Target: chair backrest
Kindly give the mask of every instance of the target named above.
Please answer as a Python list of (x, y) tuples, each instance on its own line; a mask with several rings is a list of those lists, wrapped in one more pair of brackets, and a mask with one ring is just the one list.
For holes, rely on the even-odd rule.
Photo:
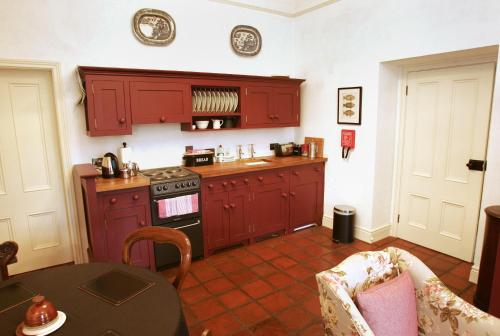
[(122, 250), (122, 262), (126, 264), (131, 264), (131, 249), (133, 244), (141, 240), (150, 240), (159, 243), (170, 243), (175, 245), (179, 250), (181, 259), (177, 274), (174, 280), (173, 284), (179, 293), (184, 279), (190, 267), (192, 254), (191, 244), (188, 237), (182, 231), (164, 227), (152, 226), (150, 227), (146, 227), (140, 228), (132, 232), (125, 240)]
[(6, 241), (0, 245), (0, 263), (1, 279), (4, 280), (8, 279), (9, 275), (8, 274), (8, 270), (7, 265), (17, 262), (16, 256), (18, 249), (18, 244), (13, 241)]

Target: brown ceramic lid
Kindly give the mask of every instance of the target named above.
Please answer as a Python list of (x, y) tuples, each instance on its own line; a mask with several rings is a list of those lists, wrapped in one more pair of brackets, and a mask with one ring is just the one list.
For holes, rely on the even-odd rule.
[(54, 306), (50, 301), (46, 300), (44, 296), (40, 295), (36, 295), (32, 300), (33, 304), (29, 307), (26, 313), (24, 322), (25, 326), (30, 327), (39, 327), (53, 321), (57, 317), (58, 313)]

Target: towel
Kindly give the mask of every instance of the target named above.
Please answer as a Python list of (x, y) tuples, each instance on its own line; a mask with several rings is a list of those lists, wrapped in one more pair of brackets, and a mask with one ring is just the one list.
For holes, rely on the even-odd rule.
[(164, 199), (157, 201), (158, 207), (158, 218), (165, 218), (199, 212), (199, 207), (198, 203), (199, 199), (198, 192), (197, 194), (187, 195), (168, 199)]

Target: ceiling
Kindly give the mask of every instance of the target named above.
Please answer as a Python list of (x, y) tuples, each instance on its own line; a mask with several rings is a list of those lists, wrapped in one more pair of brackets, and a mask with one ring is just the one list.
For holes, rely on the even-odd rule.
[(341, 0), (209, 0), (211, 1), (229, 5), (236, 6), (268, 13), (289, 17), (296, 17), (321, 8), (339, 1)]

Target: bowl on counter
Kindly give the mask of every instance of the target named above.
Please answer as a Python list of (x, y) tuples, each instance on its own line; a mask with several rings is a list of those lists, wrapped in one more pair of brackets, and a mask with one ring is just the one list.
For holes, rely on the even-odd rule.
[(209, 124), (209, 121), (201, 120), (197, 121), (195, 121), (196, 127), (199, 129), (207, 129)]

